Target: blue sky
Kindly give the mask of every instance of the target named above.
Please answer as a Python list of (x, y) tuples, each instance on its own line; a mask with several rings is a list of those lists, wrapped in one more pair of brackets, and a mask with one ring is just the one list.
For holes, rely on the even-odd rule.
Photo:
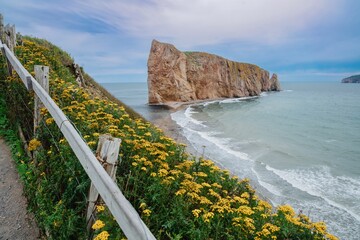
[(296, 81), (300, 80), (315, 81), (339, 81), (345, 77), (360, 73), (360, 1), (356, 0), (141, 0), (50, 0), (46, 1), (32, 0), (0, 0), (0, 11), (3, 15), (6, 23), (15, 24), (18, 31), (23, 34), (46, 39), (70, 53), (77, 63), (99, 82), (145, 82), (147, 78), (147, 60), (152, 39), (174, 44), (181, 51), (203, 51), (213, 53), (235, 61), (252, 63), (272, 72), (277, 72), (281, 81)]

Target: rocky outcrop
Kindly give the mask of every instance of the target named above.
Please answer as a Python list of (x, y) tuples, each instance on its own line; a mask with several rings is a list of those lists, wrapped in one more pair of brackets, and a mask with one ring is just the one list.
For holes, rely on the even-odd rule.
[(200, 52), (182, 52), (176, 49), (173, 45), (160, 42), (153, 40), (148, 61), (148, 78), (149, 100), (149, 104), (158, 104), (172, 102), (186, 102), (198, 100), (232, 98), (258, 95), (264, 91), (276, 91), (280, 90), (280, 86), (276, 73), (270, 79), (269, 72), (253, 64), (241, 63), (228, 60), (222, 57), (211, 54)]
[(340, 82), (345, 83), (360, 83), (360, 75), (356, 75), (349, 77), (342, 79), (342, 81)]

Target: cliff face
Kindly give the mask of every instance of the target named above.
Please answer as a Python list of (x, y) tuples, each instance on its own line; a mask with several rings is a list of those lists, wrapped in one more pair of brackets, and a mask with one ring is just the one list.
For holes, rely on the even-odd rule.
[(342, 81), (340, 82), (345, 83), (360, 83), (360, 75), (356, 75), (349, 77), (342, 79)]
[(218, 56), (211, 54), (199, 52), (182, 52), (176, 49), (173, 45), (160, 42), (153, 40), (148, 61), (148, 75), (149, 103), (154, 104), (172, 102), (185, 102), (197, 100), (228, 98), (251, 96), (259, 95), (263, 91), (276, 91), (280, 90), (280, 84), (275, 73), (269, 79), (269, 72), (251, 64), (234, 62)]

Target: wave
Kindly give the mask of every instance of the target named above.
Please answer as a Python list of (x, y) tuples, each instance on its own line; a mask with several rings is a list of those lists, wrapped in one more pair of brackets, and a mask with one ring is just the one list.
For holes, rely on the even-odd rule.
[[(210, 143), (214, 144), (215, 146), (229, 154), (243, 160), (251, 160), (248, 154), (239, 151), (235, 151), (229, 147), (231, 139), (227, 138), (219, 138), (218, 136), (222, 132), (209, 131), (206, 125), (203, 124), (204, 122), (196, 120), (191, 116), (195, 113), (190, 105), (184, 112), (180, 111), (171, 114), (172, 121), (173, 120), (186, 131), (197, 134), (203, 139)], [(194, 126), (194, 124), (197, 125), (198, 126)], [(199, 128), (200, 125), (200, 130)]]
[[(186, 109), (184, 113), (185, 118), (177, 118), (177, 121), (175, 121), (179, 126), (184, 127), (188, 126), (189, 124), (193, 124), (198, 125), (204, 127), (206, 127), (206, 125), (204, 125), (204, 121), (199, 121), (192, 117), (193, 114), (195, 113), (193, 108), (191, 106), (187, 108)], [(172, 113), (171, 116), (173, 115)]]
[(331, 205), (347, 212), (358, 221), (360, 222), (360, 216), (358, 212), (355, 212), (357, 207), (350, 203), (356, 204), (356, 199), (360, 199), (360, 179), (356, 179), (343, 176), (332, 176), (329, 168), (324, 166), (316, 168), (306, 169), (279, 170), (266, 165), (266, 169), (274, 173), (293, 187), (309, 194), (313, 196), (321, 198)]
[[(223, 104), (230, 103), (235, 103), (251, 99), (255, 99), (260, 97), (258, 96), (249, 96), (251, 97), (247, 97), (233, 98), (227, 99), (219, 101), (219, 102)], [(262, 92), (260, 96), (266, 96), (267, 93), (264, 92), (263, 94)]]

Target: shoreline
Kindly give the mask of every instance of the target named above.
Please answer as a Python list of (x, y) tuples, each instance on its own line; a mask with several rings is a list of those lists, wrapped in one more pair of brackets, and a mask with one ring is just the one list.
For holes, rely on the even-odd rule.
[[(181, 108), (173, 109), (167, 109), (165, 114), (164, 114), (163, 118), (158, 118), (151, 120), (147, 120), (163, 131), (166, 136), (170, 137), (175, 140), (174, 141), (178, 143), (182, 143), (186, 145), (186, 151), (190, 154), (196, 157), (199, 153), (192, 145), (190, 141), (182, 134), (182, 128), (171, 118), (171, 114), (177, 111), (184, 109), (187, 105), (189, 108), (190, 104), (188, 105), (183, 104), (179, 107)], [(150, 105), (153, 106), (155, 105)]]
[[(183, 104), (177, 109), (168, 108), (165, 114), (164, 113), (164, 118), (159, 118), (151, 120), (147, 120), (163, 131), (165, 135), (172, 138), (178, 144), (182, 143), (186, 145), (186, 152), (190, 154), (190, 156), (194, 157), (197, 159), (203, 154), (197, 150), (193, 145), (182, 133), (182, 128), (171, 118), (171, 114), (175, 112), (180, 111), (195, 104), (200, 103), (198, 102), (189, 103)], [(267, 195), (260, 190), (258, 185), (254, 179), (247, 178), (250, 180), (250, 186), (256, 191), (256, 195), (261, 199), (266, 201), (271, 204), (274, 209), (275, 205)], [(217, 166), (224, 170), (229, 170), (231, 175), (241, 178), (235, 174), (230, 171), (232, 170), (223, 167), (215, 160), (208, 157), (205, 154), (204, 158), (212, 161)], [(221, 99), (217, 100), (200, 101), (203, 102), (221, 101)], [(164, 105), (156, 105), (160, 107), (164, 107)], [(266, 191), (270, 191), (267, 188)], [(149, 106), (154, 106), (153, 104)]]
[(224, 98), (210, 99), (196, 100), (185, 102), (177, 102), (173, 101), (173, 102), (160, 103), (156, 104), (152, 104), (148, 103), (148, 106), (155, 106), (164, 107), (170, 110), (174, 111), (178, 111), (184, 108), (189, 107), (193, 105), (209, 102), (213, 102), (220, 101), (227, 99), (236, 99), (247, 98), (245, 97), (241, 97), (237, 98)]

